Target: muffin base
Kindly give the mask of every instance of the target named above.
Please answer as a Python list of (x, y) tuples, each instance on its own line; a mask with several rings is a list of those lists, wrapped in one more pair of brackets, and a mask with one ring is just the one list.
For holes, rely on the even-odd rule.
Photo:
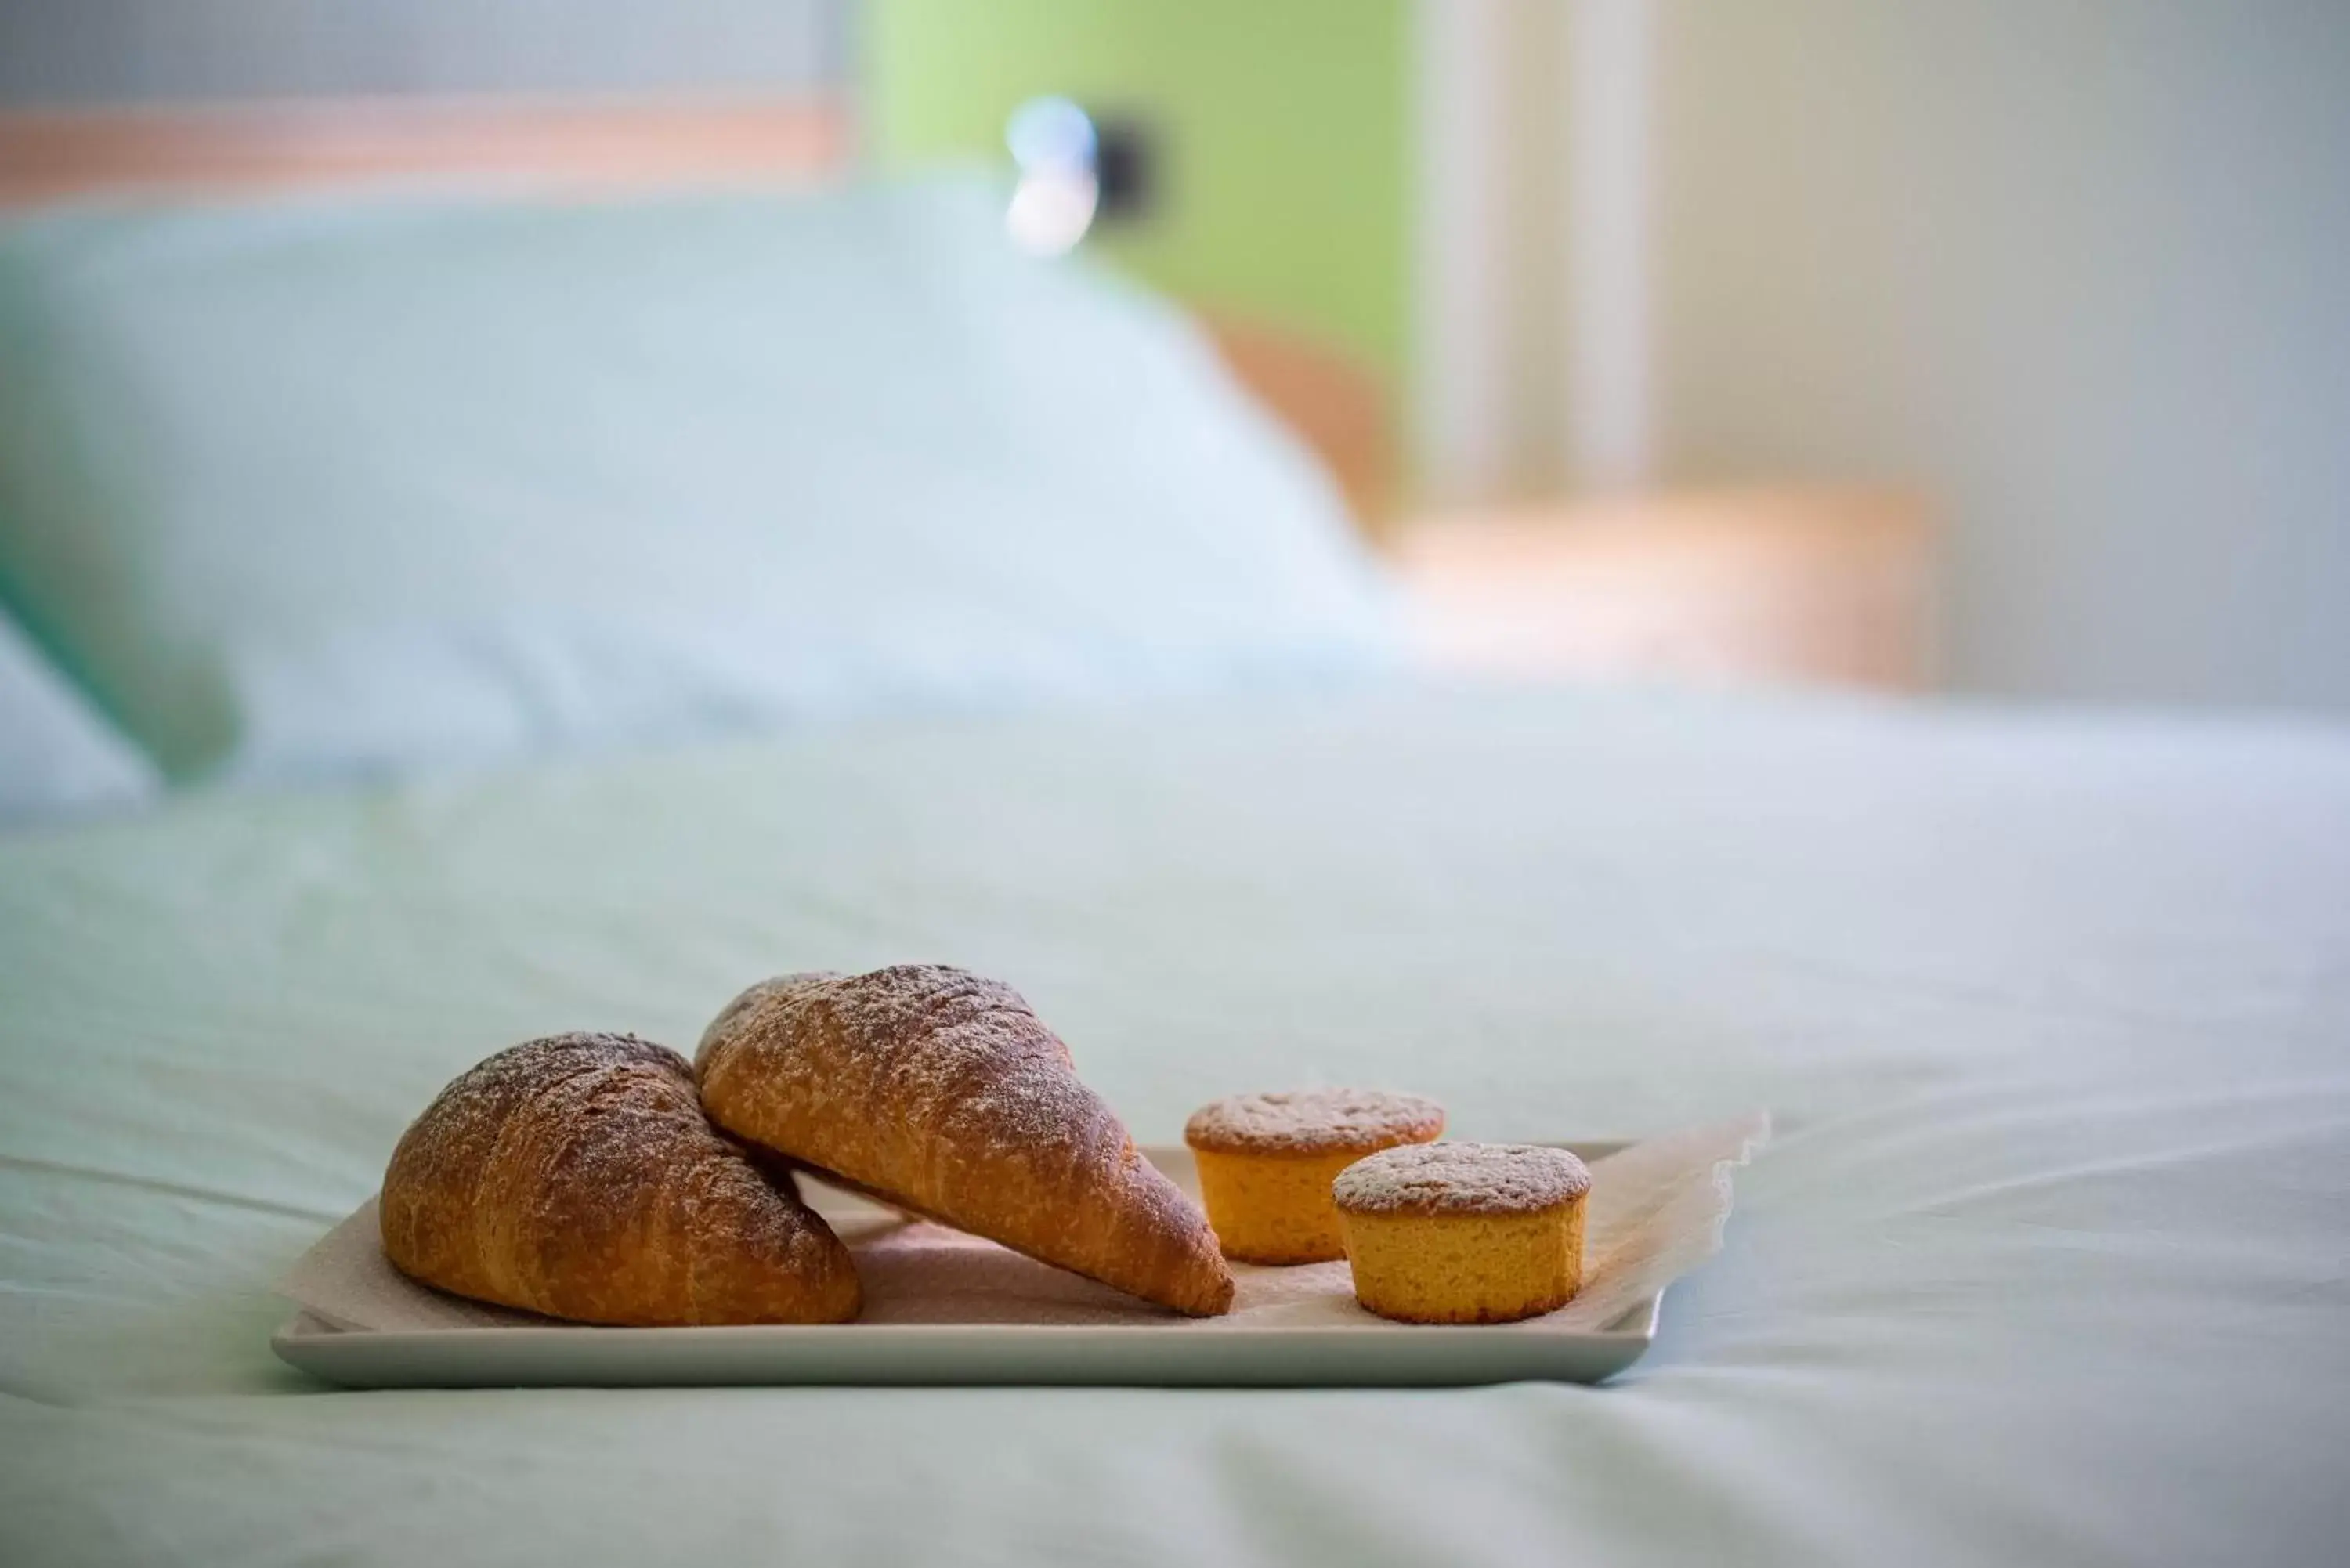
[(1337, 1212), (1358, 1302), (1368, 1311), (1397, 1321), (1428, 1324), (1493, 1324), (1539, 1315), (1563, 1307), (1580, 1290), (1586, 1193), (1551, 1208), (1519, 1213)]
[(1248, 1154), (1194, 1149), (1201, 1198), (1225, 1257), (1257, 1264), (1289, 1265), (1335, 1261), (1347, 1255), (1331, 1191), (1336, 1174), (1373, 1151), (1359, 1148), (1303, 1154)]

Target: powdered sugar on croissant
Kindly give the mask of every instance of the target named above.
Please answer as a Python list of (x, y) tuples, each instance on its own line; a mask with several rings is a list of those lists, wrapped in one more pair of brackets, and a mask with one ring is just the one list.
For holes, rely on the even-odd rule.
[(1140, 1156), (1118, 1117), (1077, 1078), (1069, 1051), (1011, 987), (950, 966), (912, 963), (851, 976), (802, 973), (760, 983), (735, 998), (705, 1032), (695, 1064), (705, 1109), (725, 1129), (934, 1219), (1189, 1314), (1215, 1315), (1229, 1310), (1234, 1283), (1199, 1206)]
[(462, 1295), (571, 1319), (615, 1325), (841, 1322), (858, 1315), (861, 1291), (849, 1253), (823, 1220), (801, 1202), (787, 1174), (764, 1168), (703, 1116), (686, 1062), (671, 1050), (630, 1036), (579, 1033), (532, 1041), (496, 1054), (453, 1081), (402, 1137), (386, 1175), (380, 1216), (386, 1256), (407, 1275)]

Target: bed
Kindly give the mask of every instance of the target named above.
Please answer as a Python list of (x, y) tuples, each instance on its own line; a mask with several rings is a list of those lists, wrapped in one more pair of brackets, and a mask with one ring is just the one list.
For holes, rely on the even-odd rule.
[[(816, 1562), (2332, 1562), (2350, 1532), (2340, 1458), (2350, 1445), (2350, 737), (2324, 723), (2031, 711), (1846, 698), (1440, 683), (1379, 657), (1378, 575), (1336, 537), (1326, 492), (1281, 441), (1219, 414), (1198, 432), (1253, 507), (1321, 522), (1202, 537), (1212, 562), (1151, 558), (1149, 576), (1212, 599), (1223, 563), (1279, 545), (1278, 594), (1163, 622), (1100, 604), (1121, 557), (1023, 612), (1057, 632), (972, 683), (934, 680), (1001, 630), (992, 609), (911, 663), (860, 644), (819, 685), (769, 689), (723, 649), (661, 665), (668, 688), (608, 699), (570, 622), (429, 664), (435, 696), (355, 684), (390, 656), (325, 659), (243, 570), (199, 602), (138, 553), (247, 515), (188, 501), (148, 532), (26, 531), (21, 483), (0, 573), (27, 634), (173, 786), (110, 774), (101, 808), (0, 832), (0, 1549), (9, 1563), (787, 1560)], [(504, 1044), (564, 1027), (626, 1028), (681, 1044), (749, 978), (924, 956), (1013, 979), (1146, 1142), (1213, 1095), (1278, 1081), (1388, 1081), (1439, 1096), (1471, 1137), (1615, 1137), (1767, 1106), (1779, 1130), (1742, 1179), (1724, 1253), (1670, 1294), (1659, 1345), (1615, 1385), (1409, 1391), (751, 1389), (358, 1394), (328, 1390), (272, 1359), (273, 1279), (375, 1187), (398, 1131), (449, 1075)], [(1139, 305), (1086, 320), (1190, 397), (1206, 363)], [(499, 681), (454, 744), (411, 766), (402, 720)], [(122, 381), (126, 318), (76, 296), (109, 355), (52, 412)], [(151, 300), (134, 262), (220, 253), (213, 234), (104, 253)], [(792, 560), (832, 588), (904, 574), (824, 552)], [(212, 428), (149, 401), (149, 431)], [(302, 594), (347, 592), (273, 556)], [(620, 647), (671, 649), (648, 616)], [(711, 700), (673, 732), (674, 689)]]

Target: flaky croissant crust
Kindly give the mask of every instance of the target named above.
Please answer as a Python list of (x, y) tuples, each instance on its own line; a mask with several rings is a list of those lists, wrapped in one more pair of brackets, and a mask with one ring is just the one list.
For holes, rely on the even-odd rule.
[(401, 1137), (387, 1172), (380, 1204), (382, 1242), (392, 1264), (422, 1282), (475, 1299), (588, 1323), (637, 1325), (840, 1322), (857, 1315), (861, 1295), (850, 1255), (825, 1222), (801, 1202), (789, 1177), (724, 1136), (703, 1115), (686, 1061), (669, 1049), (629, 1035), (574, 1033), (527, 1042), (488, 1059), (452, 1082)]
[(1139, 1155), (1118, 1116), (1078, 1079), (1067, 1047), (1010, 987), (950, 966), (913, 963), (856, 975), (798, 974), (760, 983), (738, 996), (705, 1032), (695, 1063), (705, 1108), (727, 1130), (923, 1214), (1185, 1314), (1214, 1316), (1229, 1310), (1234, 1282), (1200, 1207)]

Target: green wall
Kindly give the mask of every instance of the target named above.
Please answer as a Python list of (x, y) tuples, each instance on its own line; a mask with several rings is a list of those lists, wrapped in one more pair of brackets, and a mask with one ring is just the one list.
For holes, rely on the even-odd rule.
[(1408, 17), (1405, 0), (868, 0), (860, 45), (870, 148), (886, 169), (948, 158), (1006, 160), (1002, 133), (1010, 109), (1030, 97), (1060, 92), (1097, 111), (1145, 116), (1159, 132), (1158, 210), (1128, 231), (1087, 242), (1156, 286), (1201, 306), (1295, 327), (1357, 355), (1397, 387), (1404, 369), (1407, 335)]

